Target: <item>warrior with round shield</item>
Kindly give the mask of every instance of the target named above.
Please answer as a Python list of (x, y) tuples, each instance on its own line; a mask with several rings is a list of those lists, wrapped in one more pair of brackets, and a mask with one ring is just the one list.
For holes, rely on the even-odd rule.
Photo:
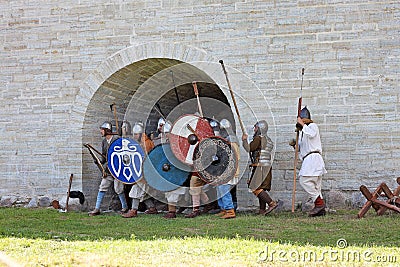
[[(178, 203), (182, 197), (186, 194), (186, 188), (182, 186), (175, 189), (171, 191), (169, 191), (165, 193), (165, 197), (167, 201), (167, 207), (168, 211), (167, 212), (163, 217), (167, 219), (172, 219), (176, 218), (177, 208)], [(169, 143), (169, 134), (171, 130), (172, 126), (170, 122), (165, 120), (162, 118), (159, 119), (158, 129), (160, 133), (159, 133), (157, 141), (161, 144)]]
[[(243, 133), (242, 140), (242, 144), (246, 151), (250, 153), (252, 173), (249, 180), (248, 185), (253, 194), (259, 199), (259, 215), (267, 215), (278, 207), (278, 202), (272, 200), (272, 199), (266, 191), (270, 191), (271, 189), (272, 174), (271, 155), (273, 148), (273, 141), (267, 136), (268, 124), (265, 120), (260, 120), (254, 126), (254, 133), (252, 141), (248, 144), (248, 135)], [(268, 209), (265, 208), (268, 203)]]
[(157, 130), (153, 135), (153, 141), (155, 146), (160, 144), (169, 142), (168, 139), (168, 134), (166, 134), (170, 132), (172, 126), (170, 122), (161, 117), (158, 121), (157, 126)]
[(122, 208), (121, 212), (123, 213), (128, 210), (126, 199), (123, 191), (124, 189), (124, 184), (120, 181), (114, 178), (110, 173), (108, 167), (107, 160), (108, 150), (112, 142), (119, 138), (112, 134), (112, 124), (106, 120), (100, 127), (100, 132), (102, 137), (104, 137), (102, 141), (102, 153), (103, 157), (101, 159), (101, 163), (103, 164), (106, 171), (106, 175), (102, 177), (97, 196), (95, 207), (95, 209), (89, 212), (89, 216), (93, 216), (100, 215), (100, 209), (102, 201), (107, 191), (112, 184), (114, 186), (114, 190), (117, 194), (120, 200)]
[[(310, 111), (305, 107), (300, 111), (300, 115), (297, 119), (296, 127), (300, 132), (298, 144), (299, 149), (302, 160), (302, 165), (299, 174), (299, 181), (304, 190), (309, 194), (310, 198), (314, 204), (314, 208), (309, 213), (309, 217), (322, 216), (326, 214), (326, 205), (321, 193), (322, 175), (327, 173), (322, 155), (322, 148), (318, 125), (312, 121)], [(294, 147), (296, 143), (294, 139), (290, 144)]]
[[(157, 214), (158, 212), (154, 204), (153, 200), (146, 192), (147, 189), (145, 181), (141, 179), (134, 184), (133, 184), (129, 192), (129, 196), (132, 200), (131, 209), (126, 213), (121, 216), (125, 218), (130, 218), (137, 217), (137, 213), (139, 206), (139, 204), (142, 200), (148, 208), (145, 212), (147, 214)], [(153, 142), (150, 140), (144, 132), (144, 126), (141, 122), (137, 122), (132, 129), (133, 135), (133, 140), (139, 143), (139, 144), (147, 154), (154, 146)]]
[[(221, 210), (217, 215), (224, 219), (230, 219), (236, 217), (235, 210), (235, 206), (233, 201), (233, 197), (231, 193), (232, 188), (238, 183), (239, 179), (239, 168), (237, 168), (236, 172), (230, 181), (226, 183), (217, 186), (217, 190), (218, 204)], [(239, 159), (240, 152), (239, 151), (239, 146), (235, 135), (233, 134), (231, 124), (228, 119), (222, 119), (219, 124), (220, 128), (219, 135), (223, 138), (230, 142), (231, 147), (235, 152)]]
[[(192, 212), (186, 215), (185, 214), (185, 218), (194, 218), (200, 215), (201, 213), (200, 209), (201, 203), (205, 203), (204, 204), (209, 202), (209, 198), (205, 192), (204, 193), (203, 188), (206, 184), (206, 182), (202, 179), (198, 172), (194, 172), (191, 174), (190, 183), (190, 188), (189, 192), (191, 196), (192, 200)], [(214, 133), (214, 135), (219, 136), (220, 126), (218, 121), (214, 119), (209, 119), (209, 122), (212, 129)], [(203, 213), (207, 212), (209, 206), (212, 206), (207, 204), (204, 211), (203, 209)]]

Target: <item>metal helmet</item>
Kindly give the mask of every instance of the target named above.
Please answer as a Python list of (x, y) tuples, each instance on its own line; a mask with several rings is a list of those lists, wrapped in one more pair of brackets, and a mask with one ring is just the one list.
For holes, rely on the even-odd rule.
[(217, 120), (213, 119), (210, 119), (210, 123), (209, 121), (211, 127), (214, 131), (217, 130), (221, 129), (220, 128), (220, 124)]
[(164, 125), (162, 127), (161, 132), (165, 133), (169, 133), (171, 130), (172, 126), (170, 122), (168, 121), (166, 121)]
[(220, 128), (222, 128), (228, 130), (231, 128), (231, 122), (230, 124), (229, 120), (225, 119), (222, 119), (220, 122)]
[(261, 120), (259, 121), (254, 125), (257, 126), (260, 132), (260, 134), (266, 134), (268, 130), (268, 124), (265, 120)]
[(162, 118), (159, 118), (157, 125), (157, 127), (158, 129), (164, 125), (166, 124), (166, 123), (165, 119), (161, 117)]
[(112, 126), (111, 122), (107, 121), (105, 121), (100, 127), (100, 129), (104, 129), (107, 130), (112, 131)]
[(144, 132), (144, 127), (142, 122), (139, 122), (135, 123), (132, 129), (133, 134), (139, 134)]
[(214, 119), (210, 119), (209, 122), (210, 125), (214, 133), (214, 135), (219, 136), (220, 136), (220, 123), (216, 120), (213, 118)]
[(307, 106), (305, 106), (300, 112), (300, 118), (306, 118), (311, 120), (311, 116), (310, 112), (307, 108)]
[(132, 129), (131, 125), (128, 121), (124, 120), (122, 123), (121, 128), (122, 132), (126, 132), (123, 134), (128, 135), (132, 135)]

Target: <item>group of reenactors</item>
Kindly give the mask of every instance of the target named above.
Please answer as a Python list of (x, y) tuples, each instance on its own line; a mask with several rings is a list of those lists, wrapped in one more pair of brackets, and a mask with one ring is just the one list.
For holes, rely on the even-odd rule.
[[(121, 217), (130, 218), (138, 216), (139, 204), (143, 202), (146, 207), (145, 214), (155, 214), (159, 213), (156, 207), (154, 196), (162, 194), (167, 203), (167, 211), (163, 217), (168, 219), (175, 218), (179, 210), (179, 198), (188, 193), (183, 186), (167, 192), (157, 192), (146, 183), (146, 179), (140, 179), (131, 186), (128, 195), (131, 201), (130, 208), (124, 192), (124, 183), (113, 176), (107, 168), (107, 157), (110, 145), (120, 137), (114, 133), (111, 122), (104, 122), (100, 127), (100, 132), (103, 138), (101, 151), (103, 155), (101, 162), (105, 167), (107, 175), (103, 176), (99, 188), (94, 209), (88, 213), (90, 217), (101, 214), (101, 203), (111, 184), (121, 203)], [(299, 180), (302, 187), (309, 195), (315, 207), (308, 213), (312, 217), (326, 215), (326, 205), (321, 192), (322, 175), (326, 173), (324, 162), (322, 156), (322, 149), (318, 126), (311, 119), (311, 114), (305, 106), (301, 111), (296, 124), (296, 129), (299, 133), (298, 144), (299, 152), (302, 164), (299, 174)], [(243, 148), (249, 153), (251, 161), (251, 175), (247, 182), (249, 189), (258, 198), (259, 204), (258, 214), (263, 215), (269, 214), (279, 206), (279, 201), (273, 200), (268, 193), (271, 189), (272, 173), (272, 153), (274, 144), (268, 136), (268, 124), (266, 120), (260, 120), (254, 124), (252, 140), (249, 142), (247, 133), (243, 133), (241, 140)], [(131, 138), (140, 145), (146, 155), (158, 146), (169, 142), (170, 131), (173, 125), (163, 117), (159, 119), (156, 131), (148, 135), (145, 132), (145, 126), (140, 122), (134, 123), (133, 128), (128, 121), (123, 121), (120, 135), (124, 138)], [(238, 182), (240, 178), (238, 167), (231, 177), (213, 185), (216, 191), (217, 201), (219, 208), (218, 216), (224, 219), (236, 218), (236, 206), (231, 193), (232, 189)], [(200, 207), (205, 204), (210, 203), (210, 198), (202, 188), (208, 183), (197, 170), (193, 170), (188, 177), (189, 191), (192, 211), (184, 216), (188, 218), (198, 217), (202, 212)], [(233, 133), (231, 122), (226, 119), (219, 121), (212, 119), (207, 119), (215, 135), (228, 142), (233, 153), (239, 158), (239, 142)], [(297, 142), (293, 140), (289, 144), (295, 148)]]

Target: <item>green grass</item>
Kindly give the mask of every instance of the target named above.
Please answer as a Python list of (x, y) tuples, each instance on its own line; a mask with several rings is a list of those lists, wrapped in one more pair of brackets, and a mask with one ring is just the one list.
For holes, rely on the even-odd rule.
[[(16, 261), (27, 266), (172, 266), (260, 266), (264, 265), (287, 266), (291, 265), (306, 266), (314, 265), (323, 266), (347, 266), (348, 260), (326, 257), (333, 251), (361, 254), (371, 252), (373, 256), (397, 256), (396, 262), (400, 262), (400, 216), (396, 214), (387, 214), (377, 217), (372, 210), (362, 219), (356, 219), (357, 211), (342, 211), (317, 218), (310, 218), (301, 213), (280, 212), (264, 217), (240, 213), (236, 219), (223, 220), (213, 215), (204, 215), (189, 220), (179, 215), (177, 219), (169, 220), (162, 218), (162, 214), (156, 215), (139, 214), (137, 218), (125, 219), (114, 213), (103, 214), (102, 216), (90, 217), (85, 213), (72, 212), (62, 213), (52, 209), (1, 208), (0, 213), (0, 250)], [(312, 260), (307, 262), (291, 259), (288, 255), (278, 258), (278, 253), (294, 256), (302, 253), (323, 256), (323, 261)], [(367, 262), (369, 258), (349, 261), (352, 266), (379, 266), (390, 266), (390, 264), (373, 263)], [(338, 239), (345, 239), (348, 245), (345, 249), (337, 248)]]

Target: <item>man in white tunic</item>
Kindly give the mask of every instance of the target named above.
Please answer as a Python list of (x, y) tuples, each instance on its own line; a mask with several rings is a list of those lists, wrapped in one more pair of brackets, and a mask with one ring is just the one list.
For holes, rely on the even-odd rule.
[(297, 127), (300, 131), (299, 140), (299, 150), (302, 161), (302, 165), (299, 174), (299, 180), (302, 187), (310, 196), (314, 204), (314, 208), (309, 213), (309, 217), (321, 216), (325, 215), (325, 210), (326, 206), (321, 192), (322, 176), (323, 174), (327, 173), (322, 156), (322, 149), (318, 125), (311, 120), (311, 115), (306, 106), (301, 111), (300, 115), (297, 120)]

